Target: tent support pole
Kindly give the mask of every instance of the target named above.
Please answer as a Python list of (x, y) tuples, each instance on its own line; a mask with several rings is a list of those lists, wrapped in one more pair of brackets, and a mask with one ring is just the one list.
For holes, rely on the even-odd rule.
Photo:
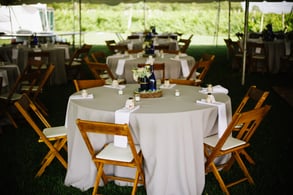
[(245, 79), (246, 63), (247, 46), (247, 42), (248, 26), (248, 20), (249, 12), (248, 14), (249, 6), (249, 0), (246, 0), (245, 7), (245, 11), (244, 28), (244, 32), (243, 49), (244, 49), (243, 54), (243, 61), (242, 65), (243, 63), (242, 70), (242, 80), (241, 84), (244, 85), (245, 83)]

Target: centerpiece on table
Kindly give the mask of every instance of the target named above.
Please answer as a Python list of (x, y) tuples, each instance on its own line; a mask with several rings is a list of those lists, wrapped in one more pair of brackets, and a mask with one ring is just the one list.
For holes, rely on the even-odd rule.
[(141, 98), (151, 98), (160, 97), (162, 96), (162, 92), (161, 90), (157, 90), (156, 84), (156, 80), (153, 69), (153, 65), (146, 65), (143, 67), (139, 67), (132, 70), (134, 80), (139, 83), (139, 87), (136, 93), (139, 93)]
[(144, 56), (146, 56), (146, 57), (151, 55), (153, 56), (155, 55), (155, 51), (153, 37), (154, 39), (152, 32), (150, 32), (146, 34), (143, 45), (144, 52), (145, 52)]

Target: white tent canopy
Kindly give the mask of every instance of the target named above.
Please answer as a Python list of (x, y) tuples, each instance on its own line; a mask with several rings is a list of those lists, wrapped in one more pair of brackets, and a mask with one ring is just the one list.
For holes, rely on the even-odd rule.
[[(249, 5), (249, 12), (251, 12), (254, 7), (257, 7), (262, 13), (266, 14), (270, 13), (283, 14), (290, 13), (292, 9), (293, 5), (293, 2), (285, 2), (287, 1), (279, 2), (270, 2), (264, 1), (262, 2), (250, 2)], [(241, 2), (241, 7), (242, 5), (243, 10), (245, 10), (245, 2)]]
[[(40, 13), (41, 12), (45, 14), (46, 14), (46, 10), (47, 8), (46, 4), (32, 4), (28, 5), (22, 5), (4, 6), (0, 6), (0, 32), (3, 32), (7, 34), (15, 34), (21, 32), (23, 33), (28, 32), (34, 33), (47, 32), (49, 29), (48, 22), (43, 20), (42, 19)], [(43, 17), (46, 18), (48, 17)]]

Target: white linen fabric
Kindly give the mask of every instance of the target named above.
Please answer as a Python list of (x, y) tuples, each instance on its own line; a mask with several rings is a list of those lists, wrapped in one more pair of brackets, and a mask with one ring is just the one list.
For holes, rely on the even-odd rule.
[(218, 138), (220, 138), (223, 134), (227, 127), (227, 122), (226, 107), (224, 103), (220, 102), (209, 103), (204, 100), (197, 100), (197, 103), (201, 104), (205, 104), (215, 106), (217, 106), (218, 110)]
[(171, 89), (175, 87), (177, 85), (175, 84), (171, 84), (167, 85), (163, 84), (160, 86), (160, 89)]
[(1, 70), (0, 68), (0, 77), (3, 77), (2, 82), (2, 87), (4, 87), (8, 86), (9, 83), (7, 82), (9, 82), (8, 79), (7, 71), (5, 70)]
[[(175, 194), (202, 194), (205, 183), (203, 144), (203, 138), (217, 133), (217, 119), (218, 112), (216, 106), (205, 106), (195, 103), (195, 99), (203, 99), (206, 95), (199, 93), (199, 87), (190, 86), (176, 85), (181, 94), (179, 97), (174, 96), (174, 90), (162, 89), (163, 95), (161, 98), (142, 98), (138, 104), (140, 108), (129, 115), (129, 123), (135, 143), (140, 145), (144, 158), (144, 168), (146, 180), (146, 190), (148, 195)], [(68, 186), (76, 187), (84, 191), (90, 188), (94, 185), (96, 173), (96, 168), (88, 152), (75, 122), (77, 118), (88, 120), (110, 122), (115, 122), (115, 111), (121, 108), (129, 97), (133, 96), (133, 92), (138, 88), (138, 84), (127, 84), (123, 95), (119, 95), (116, 90), (105, 87), (100, 87), (88, 89), (88, 93), (93, 93), (94, 99), (89, 101), (81, 100), (69, 100), (66, 115), (68, 131), (68, 167), (64, 183)], [(94, 141), (95, 150), (99, 150), (106, 143), (113, 142), (113, 137), (100, 135), (92, 135), (90, 140)], [(133, 177), (135, 172), (121, 167), (105, 166), (106, 173)], [(230, 120), (232, 115), (231, 102), (229, 96), (220, 93), (214, 95), (217, 100), (226, 104), (227, 119)], [(101, 181), (100, 185), (104, 185)]]
[(93, 99), (94, 97), (94, 95), (93, 94), (89, 94), (85, 96), (84, 96), (81, 94), (74, 94), (76, 95), (72, 95), (71, 94), (70, 99)]
[(112, 85), (104, 85), (103, 87), (111, 88), (116, 89), (124, 89), (125, 87), (125, 85), (118, 85), (117, 87)]
[[(228, 94), (229, 91), (227, 91), (229, 90), (220, 85), (216, 85), (212, 87), (212, 92), (210, 93), (221, 93)], [(209, 93), (207, 89), (208, 88), (202, 88), (199, 92), (204, 94), (208, 94)]]
[(122, 75), (124, 71), (124, 67), (126, 59), (119, 59), (118, 62), (116, 72), (117, 75)]
[[(139, 105), (138, 105), (133, 108), (134, 109), (129, 109), (124, 107), (115, 111), (115, 123), (118, 124), (122, 124), (129, 123), (129, 119), (130, 113), (138, 109), (139, 109)], [(114, 136), (114, 146), (126, 148), (128, 144), (127, 137), (125, 136)]]
[(175, 58), (169, 58), (172, 60), (180, 61), (181, 65), (181, 66), (183, 77), (187, 77), (188, 76), (190, 72), (188, 63), (186, 59), (180, 59), (179, 56), (180, 55), (176, 56)]

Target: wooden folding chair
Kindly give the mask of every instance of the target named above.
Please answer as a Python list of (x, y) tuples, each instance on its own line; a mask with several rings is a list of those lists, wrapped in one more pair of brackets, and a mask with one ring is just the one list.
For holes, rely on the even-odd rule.
[(251, 85), (248, 90), (242, 99), (240, 103), (235, 111), (235, 113), (238, 113), (252, 109), (260, 108), (263, 104), (267, 98), (270, 92), (269, 91), (265, 91), (258, 88), (254, 85)]
[[(42, 114), (40, 111), (27, 94), (23, 94), (22, 98), (14, 103), (15, 106), (21, 114), (29, 124), (34, 130), (40, 138), (39, 137), (39, 142), (44, 142), (49, 149), (49, 152), (46, 154), (41, 163), (41, 168), (37, 171), (36, 178), (42, 175), (47, 167), (49, 166), (55, 157), (56, 157), (65, 168), (67, 168), (67, 163), (64, 159), (59, 152), (63, 147), (67, 152), (67, 145), (66, 147), (67, 139), (67, 130), (65, 126), (58, 126), (52, 127)], [(35, 121), (36, 119), (31, 114), (31, 110), (35, 115), (41, 121), (44, 128), (38, 126), (39, 123)]]
[[(80, 131), (84, 141), (92, 158), (92, 159), (96, 166), (98, 171), (97, 173), (93, 191), (92, 194), (95, 195), (98, 191), (98, 186), (102, 177), (105, 186), (109, 180), (118, 180), (133, 183), (132, 193), (130, 194), (135, 195), (138, 183), (145, 185), (145, 178), (143, 168), (143, 157), (142, 152), (139, 145), (135, 145), (128, 124), (116, 124), (112, 123), (100, 122), (89, 121), (77, 119), (76, 123)], [(116, 146), (112, 143), (107, 144), (101, 149), (99, 149), (97, 153), (95, 148), (92, 144), (88, 136), (89, 133), (94, 134), (92, 133), (117, 136), (123, 136), (127, 137), (128, 144), (126, 148)], [(122, 176), (106, 175), (103, 169), (106, 164), (136, 168), (135, 178), (126, 178)]]
[(33, 80), (36, 82), (33, 82), (29, 85), (22, 85), (21, 87), (21, 91), (26, 93), (29, 94), (34, 102), (42, 112), (44, 115), (48, 116), (48, 110), (38, 97), (39, 97), (40, 93), (42, 92), (45, 85), (47, 83), (55, 69), (55, 65), (51, 64), (50, 64), (44, 73), (41, 74), (37, 77), (34, 78), (37, 80)]
[[(267, 98), (269, 94), (269, 91), (265, 91), (257, 88), (256, 86), (252, 85), (248, 90), (238, 106), (234, 114), (244, 112), (253, 109), (257, 109), (261, 107)], [(242, 152), (242, 153), (250, 164), (255, 164), (255, 162), (249, 154), (245, 151)], [(238, 124), (234, 127), (233, 131), (234, 135), (239, 133), (239, 126), (240, 128), (242, 124)]]
[(87, 89), (89, 88), (101, 86), (105, 85), (105, 80), (101, 79), (92, 79), (90, 80), (73, 80), (74, 85), (77, 92), (83, 89)]
[[(249, 172), (247, 168), (242, 160), (240, 155), (244, 150), (250, 146), (249, 140), (253, 135), (260, 124), (267, 114), (271, 107), (272, 106), (266, 105), (266, 106), (256, 109), (242, 113), (237, 113), (233, 116), (232, 120), (221, 137), (219, 139), (217, 134), (204, 138), (204, 153), (206, 158), (205, 167), (205, 173), (212, 172), (219, 184), (223, 192), (228, 195), (229, 194), (228, 188), (232, 186), (236, 185), (247, 180), (250, 184), (254, 184), (254, 181)], [(222, 169), (228, 171), (230, 170), (231, 162), (236, 162), (241, 169), (245, 177), (225, 185), (225, 183), (221, 175), (219, 170)], [(231, 153), (231, 159), (221, 164), (216, 165), (215, 158), (226, 155)], [(235, 137), (231, 136), (232, 132), (236, 124), (243, 124), (239, 130), (239, 134)]]
[(106, 61), (106, 57), (107, 57), (105, 53), (102, 51), (95, 51), (90, 54), (90, 55), (94, 62), (96, 62), (105, 63)]
[(190, 72), (186, 79), (188, 80), (192, 79), (192, 78), (195, 73), (195, 81), (197, 86), (200, 86), (202, 83), (206, 75), (209, 70), (211, 65), (213, 62), (215, 58), (215, 55), (211, 54), (204, 53), (206, 54), (203, 54), (200, 60), (194, 65), (190, 71)]
[[(108, 65), (104, 63), (94, 62), (90, 61), (88, 57), (86, 56), (85, 55), (84, 60), (92, 74), (93, 74), (94, 78), (99, 79), (104, 79), (107, 85), (108, 84), (112, 84), (113, 79), (114, 80), (118, 80), (118, 82), (119, 84), (127, 82), (122, 78), (120, 79), (116, 79), (114, 76), (114, 75)], [(109, 76), (104, 76), (107, 75)]]
[(75, 50), (72, 56), (69, 61), (65, 62), (66, 71), (68, 80), (79, 78), (81, 77), (82, 69), (83, 58), (84, 56), (88, 56), (89, 52), (93, 45), (85, 44), (80, 48)]

